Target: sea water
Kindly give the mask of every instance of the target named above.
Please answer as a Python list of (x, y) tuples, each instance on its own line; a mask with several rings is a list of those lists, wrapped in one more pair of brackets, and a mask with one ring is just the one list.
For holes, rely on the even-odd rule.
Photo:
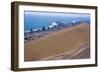
[(63, 12), (46, 12), (32, 11), (24, 11), (24, 31), (27, 31), (31, 29), (37, 29), (43, 27), (49, 26), (53, 24), (52, 23), (57, 21), (63, 23), (67, 25), (70, 23), (81, 22), (90, 22), (90, 14), (86, 13), (69, 13), (65, 12), (67, 13)]

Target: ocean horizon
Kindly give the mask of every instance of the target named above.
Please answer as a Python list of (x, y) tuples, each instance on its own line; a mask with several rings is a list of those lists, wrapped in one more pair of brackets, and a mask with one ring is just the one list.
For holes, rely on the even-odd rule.
[(36, 29), (49, 26), (53, 24), (52, 23), (57, 21), (63, 23), (67, 25), (70, 23), (79, 22), (90, 22), (90, 14), (78, 13), (66, 13), (60, 12), (62, 13), (56, 12), (44, 12), (34, 11), (36, 12), (32, 11), (24, 11), (24, 31), (27, 31), (31, 29)]

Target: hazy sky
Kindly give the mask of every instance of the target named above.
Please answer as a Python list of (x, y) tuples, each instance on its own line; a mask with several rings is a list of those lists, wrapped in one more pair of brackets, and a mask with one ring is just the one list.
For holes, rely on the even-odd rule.
[(35, 15), (40, 16), (59, 16), (64, 17), (62, 16), (67, 16), (80, 17), (89, 17), (91, 15), (87, 13), (69, 13), (65, 12), (67, 13), (63, 12), (39, 12), (29, 11), (25, 11), (25, 14), (27, 15), (31, 15), (35, 16), (33, 15), (37, 16)]

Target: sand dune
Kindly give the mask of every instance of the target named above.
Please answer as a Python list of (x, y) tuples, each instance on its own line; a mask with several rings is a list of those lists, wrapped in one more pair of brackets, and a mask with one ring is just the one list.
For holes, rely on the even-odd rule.
[[(24, 45), (25, 49), (24, 52), (25, 52), (24, 56), (25, 56), (24, 60), (27, 61), (32, 61), (39, 60), (45, 58), (47, 58), (51, 56), (57, 55), (68, 52), (72, 52), (70, 51), (76, 48), (73, 48), (77, 45), (79, 45), (79, 47), (82, 47), (78, 44), (82, 43), (86, 44), (85, 43), (90, 41), (90, 28), (88, 24), (79, 24), (81, 25), (72, 26), (74, 27), (64, 29), (58, 32), (55, 32), (49, 35), (38, 40), (33, 41), (35, 40), (33, 40), (29, 42), (25, 42), (25, 47)], [(88, 48), (90, 47), (85, 47)]]
[(64, 53), (63, 53), (56, 55), (45, 58), (39, 60), (56, 60), (69, 59), (85, 59), (90, 58), (90, 43), (88, 42), (83, 42), (85, 43), (81, 43), (77, 45), (72, 49), (71, 50)]

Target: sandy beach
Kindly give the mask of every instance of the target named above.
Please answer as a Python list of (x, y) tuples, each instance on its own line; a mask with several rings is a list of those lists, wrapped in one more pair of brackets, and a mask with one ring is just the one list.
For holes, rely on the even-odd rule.
[(66, 28), (62, 30), (57, 32), (53, 32), (49, 34), (44, 37), (40, 38), (42, 39), (33, 40), (24, 43), (24, 61), (30, 61), (45, 60), (54, 60), (69, 59), (81, 59), (90, 58), (90, 25), (88, 24), (82, 23), (84, 24), (80, 24), (69, 28)]

